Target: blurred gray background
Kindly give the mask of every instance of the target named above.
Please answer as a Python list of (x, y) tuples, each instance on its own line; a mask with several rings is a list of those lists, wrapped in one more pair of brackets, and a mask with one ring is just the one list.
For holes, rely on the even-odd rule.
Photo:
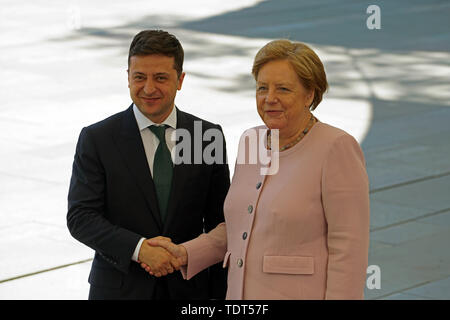
[[(450, 293), (450, 98), (450, 2), (446, 0), (417, 1), (304, 0), (158, 1), (131, 0), (127, 1), (84, 0), (50, 1), (0, 0), (0, 55), (2, 104), (0, 108), (0, 299), (87, 299), (88, 287), (87, 280), (93, 251), (72, 239), (66, 227), (67, 193), (76, 141), (81, 128), (125, 109), (130, 103), (126, 73), (128, 48), (133, 36), (142, 29), (160, 28), (176, 34), (184, 46), (186, 78), (175, 102), (180, 108), (222, 125), (227, 139), (230, 168), (232, 172), (239, 136), (246, 129), (261, 123), (256, 111), (253, 80), (250, 72), (253, 58), (258, 49), (274, 38), (285, 38), (305, 42), (317, 52), (324, 63), (331, 88), (315, 114), (323, 121), (339, 127), (354, 135), (361, 144), (366, 158), (371, 190), (371, 238), (369, 265), (379, 266), (381, 273), (381, 289), (366, 289), (366, 299), (450, 299)], [(365, 12), (370, 5), (378, 5), (381, 12), (381, 29), (368, 29), (366, 22), (372, 14)]]

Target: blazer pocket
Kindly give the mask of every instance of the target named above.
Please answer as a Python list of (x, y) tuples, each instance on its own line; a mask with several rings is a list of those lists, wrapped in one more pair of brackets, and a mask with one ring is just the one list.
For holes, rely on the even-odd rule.
[(224, 257), (223, 263), (222, 267), (224, 268), (228, 267), (229, 259), (231, 252), (229, 251), (227, 251)]
[(88, 281), (90, 284), (96, 287), (115, 289), (121, 288), (123, 281), (123, 275), (120, 271), (112, 269), (102, 268), (96, 267), (92, 267), (91, 270)]
[(294, 274), (314, 274), (314, 258), (305, 256), (264, 256), (263, 263), (263, 272), (268, 273)]

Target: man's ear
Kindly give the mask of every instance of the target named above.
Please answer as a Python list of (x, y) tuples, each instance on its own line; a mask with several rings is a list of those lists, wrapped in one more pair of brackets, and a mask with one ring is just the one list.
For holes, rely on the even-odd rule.
[(178, 81), (177, 90), (181, 90), (183, 81), (185, 76), (185, 72), (181, 72), (183, 73), (179, 76)]

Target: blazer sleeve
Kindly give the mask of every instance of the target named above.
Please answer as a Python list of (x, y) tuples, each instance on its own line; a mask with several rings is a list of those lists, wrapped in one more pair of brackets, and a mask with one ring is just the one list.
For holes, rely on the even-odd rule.
[(224, 222), (219, 224), (216, 228), (207, 233), (205, 233), (194, 239), (186, 242), (182, 244), (186, 249), (188, 257), (188, 262), (187, 266), (182, 267), (181, 270), (183, 277), (188, 280), (195, 276), (196, 274), (210, 266), (221, 262), (224, 258), (227, 249), (226, 226)]
[(78, 141), (75, 154), (68, 196), (68, 202), (67, 225), (69, 230), (73, 237), (93, 249), (116, 268), (127, 274), (132, 255), (141, 236), (133, 232), (112, 224), (112, 223), (105, 218), (105, 197), (106, 187), (105, 170), (101, 162), (94, 140), (88, 128), (83, 128)]
[(369, 183), (362, 151), (357, 141), (351, 136), (347, 134), (337, 138), (332, 145), (325, 160), (322, 175), (322, 200), (328, 227), (327, 237), (328, 251), (327, 283), (325, 299), (363, 299), (368, 259), (370, 213), (369, 202)]

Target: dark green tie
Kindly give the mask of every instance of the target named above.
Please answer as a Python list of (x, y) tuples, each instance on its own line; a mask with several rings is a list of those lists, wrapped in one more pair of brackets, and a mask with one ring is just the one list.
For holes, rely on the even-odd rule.
[(167, 213), (168, 204), (170, 195), (173, 171), (173, 165), (170, 152), (166, 143), (165, 134), (166, 126), (155, 126), (153, 125), (148, 128), (156, 135), (159, 140), (159, 144), (156, 150), (154, 159), (153, 170), (153, 179), (155, 186), (159, 204), (160, 212), (163, 224)]

